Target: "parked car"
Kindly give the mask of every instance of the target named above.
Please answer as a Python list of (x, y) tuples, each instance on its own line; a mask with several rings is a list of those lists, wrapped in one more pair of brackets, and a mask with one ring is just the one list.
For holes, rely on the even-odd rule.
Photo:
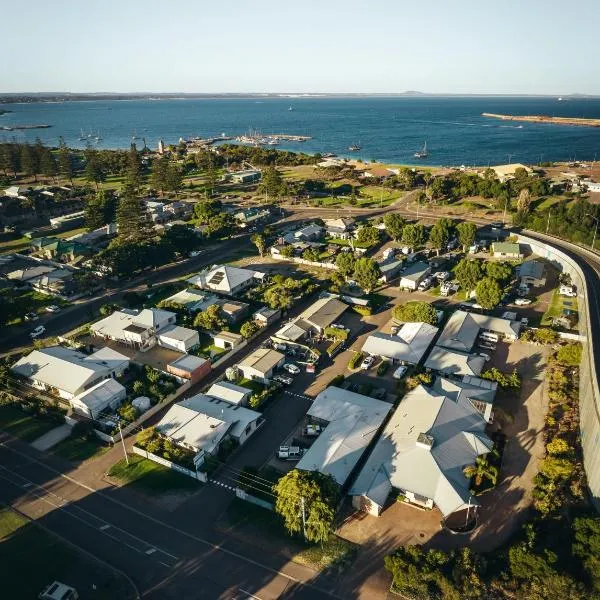
[(295, 460), (300, 460), (305, 452), (305, 450), (297, 446), (280, 446), (277, 452), (277, 457), (282, 460), (286, 460), (290, 461)]
[(35, 327), (30, 333), (30, 338), (35, 339), (42, 335), (46, 332), (46, 328), (42, 325)]
[(517, 298), (514, 302), (515, 305), (520, 306), (526, 306), (532, 303), (532, 300), (527, 298)]
[(294, 380), (290, 377), (285, 375), (275, 375), (273, 379), (278, 382), (282, 384), (287, 386), (292, 384)]
[(493, 221), (490, 225), (494, 228), (504, 228), (504, 222), (498, 221), (494, 222)]
[(314, 424), (308, 424), (304, 429), (304, 435), (308, 437), (318, 437), (322, 431), (322, 427), (320, 425)]
[(276, 350), (285, 352), (287, 349), (287, 345), (282, 343), (274, 343), (272, 347)]
[(575, 290), (573, 286), (567, 285), (561, 285), (559, 291), (559, 295), (569, 297), (575, 297), (577, 296), (577, 292)]
[(26, 321), (33, 321), (38, 320), (38, 316), (36, 313), (32, 312), (29, 312), (25, 314), (24, 317)]
[(372, 356), (367, 356), (362, 362), (360, 366), (361, 370), (367, 370), (372, 366), (376, 359)]
[(449, 272), (447, 271), (443, 271), (435, 274), (434, 277), (440, 282), (444, 282), (448, 281), (451, 277), (453, 275)]
[(528, 324), (529, 322), (527, 317), (523, 317), (520, 322), (523, 327), (528, 327)]
[(485, 362), (489, 362), (491, 359), (490, 355), (486, 353), (480, 351), (479, 356), (484, 358)]
[(393, 374), (393, 378), (397, 379), (401, 379), (406, 375), (408, 368), (409, 367), (403, 366), (399, 366)]
[(45, 307), (45, 309), (46, 311), (52, 313), (57, 313), (60, 311), (60, 307), (56, 305), (49, 305)]
[(496, 347), (497, 346), (493, 343), (488, 341), (482, 340), (481, 340), (477, 343), (478, 347), (492, 351), (495, 351)]
[(201, 251), (199, 250), (193, 250), (195, 251), (191, 251), (189, 255), (191, 257), (195, 257), (200, 255), (201, 253)]
[(424, 291), (428, 290), (431, 286), (432, 285), (432, 281), (431, 277), (426, 277), (418, 286), (418, 291)]
[(286, 363), (283, 365), (283, 369), (284, 369), (293, 375), (297, 375), (301, 372), (299, 367), (292, 363)]

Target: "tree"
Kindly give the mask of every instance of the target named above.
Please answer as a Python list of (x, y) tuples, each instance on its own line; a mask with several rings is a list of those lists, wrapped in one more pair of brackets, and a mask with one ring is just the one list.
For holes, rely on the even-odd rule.
[(39, 168), (37, 157), (35, 152), (31, 145), (27, 144), (23, 144), (21, 147), (20, 160), (21, 168), (25, 175), (30, 176), (34, 176), (36, 182), (37, 180), (37, 175)]
[(477, 456), (475, 464), (465, 467), (464, 471), (465, 477), (474, 478), (476, 486), (481, 486), (484, 479), (488, 479), (493, 485), (496, 485), (499, 472), (497, 467), (489, 463), (487, 456)]
[(425, 231), (423, 225), (419, 224), (409, 224), (404, 227), (402, 235), (402, 242), (408, 246), (412, 248), (416, 248), (420, 246), (424, 243), (425, 239)]
[(338, 271), (343, 277), (347, 279), (351, 277), (354, 272), (356, 261), (354, 255), (350, 252), (342, 252), (336, 256), (336, 266), (338, 267)]
[(520, 213), (528, 213), (530, 208), (531, 200), (531, 194), (528, 188), (523, 188), (520, 192), (517, 201), (517, 211)]
[(240, 334), (246, 339), (251, 337), (260, 330), (260, 327), (256, 321), (252, 320), (248, 320), (241, 325), (240, 330)]
[(187, 225), (177, 224), (169, 228), (164, 234), (159, 242), (160, 250), (164, 252), (165, 258), (175, 258), (176, 253), (179, 253), (187, 256), (189, 253), (199, 247), (200, 243), (200, 239), (196, 232)]
[(89, 149), (85, 151), (86, 162), (85, 169), (85, 179), (90, 183), (94, 183), (97, 191), (99, 188), (99, 183), (105, 180), (105, 176), (100, 159), (96, 150)]
[(93, 231), (100, 228), (105, 224), (104, 215), (104, 206), (106, 198), (104, 190), (100, 190), (94, 197), (88, 199), (85, 209), (85, 223), (88, 231)]
[(428, 302), (416, 301), (414, 302), (408, 302), (403, 305), (395, 305), (392, 312), (394, 318), (402, 322), (423, 322), (432, 325), (437, 325), (437, 312), (434, 306)]
[(478, 281), (476, 288), (476, 295), (477, 301), (485, 310), (490, 310), (496, 307), (500, 302), (503, 294), (502, 289), (497, 281), (488, 277), (487, 277)]
[(251, 236), (251, 242), (256, 246), (260, 256), (263, 257), (266, 247), (266, 242), (265, 237), (261, 234), (255, 234)]
[(196, 316), (194, 322), (194, 326), (210, 331), (217, 331), (222, 329), (226, 322), (222, 316), (221, 306), (214, 304), (207, 307), (206, 310), (199, 312)]
[(366, 226), (358, 229), (357, 239), (357, 243), (361, 246), (366, 247), (370, 247), (376, 245), (380, 240), (380, 235), (379, 231), (375, 228), (370, 226)]
[(159, 191), (161, 196), (162, 196), (167, 188), (167, 176), (169, 161), (167, 157), (164, 156), (155, 158), (152, 162), (150, 180), (152, 187)]
[(579, 517), (575, 519), (573, 527), (574, 535), (572, 550), (574, 556), (580, 559), (595, 591), (600, 593), (600, 519), (592, 517)]
[(134, 190), (138, 191), (142, 181), (142, 169), (141, 160), (135, 144), (131, 144), (127, 157), (126, 185), (130, 185)]
[(511, 265), (504, 262), (489, 261), (485, 263), (485, 270), (487, 277), (488, 277), (502, 283), (508, 282), (512, 276), (513, 269)]
[(446, 247), (449, 240), (452, 223), (451, 219), (440, 218), (433, 226), (430, 232), (429, 241), (432, 247), (437, 250), (438, 255), (441, 250)]
[(284, 188), (284, 182), (281, 173), (276, 168), (271, 166), (265, 169), (262, 174), (262, 179), (257, 189), (258, 193), (277, 198), (280, 196)]
[(42, 152), (40, 159), (40, 171), (44, 176), (54, 178), (58, 171), (57, 163), (53, 154), (49, 149), (45, 148)]
[(67, 179), (68, 179), (71, 185), (73, 185), (72, 177), (74, 172), (72, 155), (63, 138), (59, 137), (59, 144), (58, 157), (59, 169), (60, 173)]
[(387, 234), (395, 241), (399, 241), (402, 237), (402, 233), (406, 222), (404, 218), (397, 213), (387, 213), (384, 217), (384, 223)]
[(320, 255), (318, 251), (314, 248), (308, 248), (302, 253), (302, 258), (308, 261), (315, 262), (319, 262), (320, 258)]
[(270, 308), (275, 309), (287, 310), (293, 305), (293, 294), (291, 290), (283, 285), (279, 284), (278, 285), (274, 285), (267, 289), (264, 295), (264, 300)]
[(281, 250), (280, 252), (281, 256), (285, 257), (286, 258), (292, 258), (295, 254), (295, 250), (293, 246), (291, 245), (285, 245)]
[(180, 190), (183, 182), (182, 175), (181, 171), (178, 165), (173, 163), (168, 163), (165, 175), (164, 189), (171, 192), (175, 193), (176, 197)]
[(381, 273), (378, 265), (372, 258), (364, 257), (357, 260), (354, 268), (353, 277), (361, 288), (368, 294), (377, 286)]
[(305, 533), (306, 540), (311, 542), (322, 543), (329, 539), (335, 514), (335, 509), (340, 495), (339, 488), (332, 476), (323, 474), (316, 471), (301, 471), (293, 468), (272, 487), (276, 496), (275, 507), (275, 512), (282, 517), (286, 528), (292, 535)]
[(118, 206), (117, 213), (118, 235), (117, 239), (119, 243), (138, 244), (146, 240), (150, 233), (146, 210), (145, 206), (141, 199), (137, 197), (134, 191), (131, 187), (126, 187), (120, 200)]
[(479, 261), (463, 258), (457, 265), (455, 269), (455, 274), (460, 284), (465, 291), (469, 292), (475, 288), (482, 275), (482, 270)]
[(465, 251), (472, 245), (475, 239), (477, 231), (477, 227), (474, 223), (468, 222), (461, 222), (456, 227), (459, 241)]
[(210, 218), (220, 213), (222, 206), (220, 201), (216, 200), (204, 200), (206, 201), (201, 201), (194, 204), (194, 211), (198, 224), (207, 224)]

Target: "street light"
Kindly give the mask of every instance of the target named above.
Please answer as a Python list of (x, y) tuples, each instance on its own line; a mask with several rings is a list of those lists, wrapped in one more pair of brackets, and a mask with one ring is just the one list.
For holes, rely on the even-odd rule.
[(588, 216), (595, 220), (596, 224), (591, 249), (594, 250), (595, 241), (598, 229), (598, 226), (600, 223), (599, 219), (590, 213), (588, 213), (584, 216)]

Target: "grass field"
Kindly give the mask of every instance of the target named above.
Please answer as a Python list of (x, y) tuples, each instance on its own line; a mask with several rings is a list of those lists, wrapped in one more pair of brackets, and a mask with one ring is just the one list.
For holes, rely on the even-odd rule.
[(69, 437), (52, 448), (52, 453), (73, 462), (82, 462), (100, 456), (109, 450), (110, 447), (94, 440), (89, 440), (79, 437)]
[(0, 428), (8, 433), (25, 441), (30, 442), (40, 437), (49, 431), (57, 427), (59, 424), (32, 417), (15, 406), (6, 404), (0, 406)]
[[(110, 600), (117, 598), (128, 600), (136, 597), (135, 591), (125, 578), (108, 567), (92, 559), (14, 511), (8, 508), (0, 508), (0, 563), (2, 567), (2, 597), (7, 599), (28, 598), (37, 598), (39, 593), (49, 584), (56, 580), (69, 584), (76, 588), (80, 598), (93, 598)], [(92, 591), (92, 583), (97, 587)]]
[(561, 316), (563, 314), (563, 310), (570, 310), (578, 313), (578, 307), (577, 298), (564, 297), (559, 294), (559, 290), (555, 289), (553, 293), (552, 298), (548, 307), (541, 320), (541, 325), (551, 325), (553, 318)]
[[(18, 238), (10, 240), (7, 240), (0, 242), (0, 254), (19, 252), (28, 248), (33, 238), (32, 239), (23, 236)], [(63, 239), (77, 235), (86, 231), (86, 227), (81, 227), (65, 231), (63, 232), (55, 233), (50, 230), (44, 234), (48, 237), (57, 237)]]
[(196, 480), (135, 454), (129, 454), (129, 466), (123, 458), (109, 469), (108, 475), (124, 483), (146, 492), (163, 493), (198, 489), (201, 484)]

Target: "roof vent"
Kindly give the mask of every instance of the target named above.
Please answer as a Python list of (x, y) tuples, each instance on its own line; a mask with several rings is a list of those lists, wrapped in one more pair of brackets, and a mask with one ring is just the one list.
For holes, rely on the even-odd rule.
[(428, 450), (432, 448), (434, 444), (434, 437), (425, 433), (419, 433), (416, 443), (417, 446)]

